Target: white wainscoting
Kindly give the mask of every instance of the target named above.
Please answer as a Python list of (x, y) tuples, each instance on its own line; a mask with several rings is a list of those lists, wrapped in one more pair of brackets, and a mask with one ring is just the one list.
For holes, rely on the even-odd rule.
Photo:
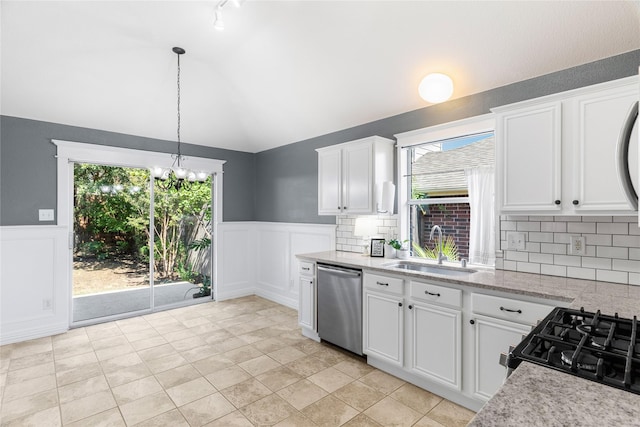
[(218, 232), (220, 245), (219, 270), (216, 299), (222, 300), (255, 294), (295, 309), (298, 307), (298, 264), (295, 254), (335, 250), (335, 235), (336, 225), (254, 222), (229, 222), (218, 225)]
[(0, 230), (0, 345), (67, 332), (69, 325), (69, 257), (67, 228), (59, 226), (2, 226)]
[[(0, 226), (0, 345), (62, 333), (68, 330), (70, 322), (70, 256), (67, 227), (62, 226)], [(335, 225), (249, 222), (228, 222), (217, 225), (219, 249), (216, 294), (216, 300), (225, 300), (255, 294), (296, 309), (298, 305), (298, 290), (297, 286), (298, 266), (295, 254), (335, 250)], [(46, 300), (52, 305), (47, 307)]]

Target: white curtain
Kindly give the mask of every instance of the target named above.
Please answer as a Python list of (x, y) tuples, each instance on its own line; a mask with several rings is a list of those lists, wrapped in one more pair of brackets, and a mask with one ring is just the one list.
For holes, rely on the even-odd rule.
[(495, 215), (494, 190), (495, 186), (494, 171), (494, 167), (479, 167), (464, 170), (467, 178), (470, 207), (470, 228), (469, 251), (469, 262), (473, 264), (495, 265)]

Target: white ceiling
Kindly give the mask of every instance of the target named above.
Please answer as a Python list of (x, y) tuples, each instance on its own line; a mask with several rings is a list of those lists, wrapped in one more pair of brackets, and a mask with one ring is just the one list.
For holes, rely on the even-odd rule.
[(205, 2), (177, 1), (1, 1), (1, 114), (176, 141), (176, 56), (170, 49), (177, 45), (188, 51), (182, 58), (182, 142), (256, 152), (428, 106), (419, 96), (416, 88), (422, 76), (431, 72), (445, 72), (454, 79), (456, 98), (640, 48), (640, 9), (637, 1), (579, 1), (523, 2), (447, 1), (248, 1), (238, 10), (227, 4), (224, 10), (225, 32), (213, 30), (213, 13), (218, 0)]

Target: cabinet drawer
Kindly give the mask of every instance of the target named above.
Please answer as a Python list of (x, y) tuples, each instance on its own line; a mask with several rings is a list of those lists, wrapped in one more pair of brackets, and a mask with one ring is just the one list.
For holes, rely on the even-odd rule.
[(387, 292), (398, 295), (403, 295), (403, 286), (404, 280), (399, 278), (395, 278), (381, 275), (373, 274), (365, 274), (364, 281), (364, 286), (369, 289), (377, 291)]
[(411, 298), (424, 301), (456, 307), (461, 307), (462, 303), (462, 291), (457, 289), (449, 288), (437, 285), (412, 281), (410, 287), (410, 294)]
[(486, 315), (492, 317), (531, 325), (535, 325), (537, 321), (543, 319), (554, 307), (546, 305), (512, 299), (473, 293), (471, 297), (473, 313)]
[(309, 276), (314, 276), (315, 272), (314, 263), (312, 262), (303, 261), (299, 261), (299, 273), (300, 275)]

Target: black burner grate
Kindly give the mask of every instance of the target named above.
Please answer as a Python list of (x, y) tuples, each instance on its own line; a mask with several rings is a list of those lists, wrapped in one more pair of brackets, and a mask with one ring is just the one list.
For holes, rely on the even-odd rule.
[(594, 313), (557, 307), (533, 329), (531, 333), (511, 352), (508, 364), (510, 368), (516, 368), (522, 360), (545, 366), (597, 382), (640, 394), (640, 338), (638, 334), (638, 322), (636, 316), (632, 319), (619, 318), (617, 314), (613, 316), (602, 315), (599, 311)]

